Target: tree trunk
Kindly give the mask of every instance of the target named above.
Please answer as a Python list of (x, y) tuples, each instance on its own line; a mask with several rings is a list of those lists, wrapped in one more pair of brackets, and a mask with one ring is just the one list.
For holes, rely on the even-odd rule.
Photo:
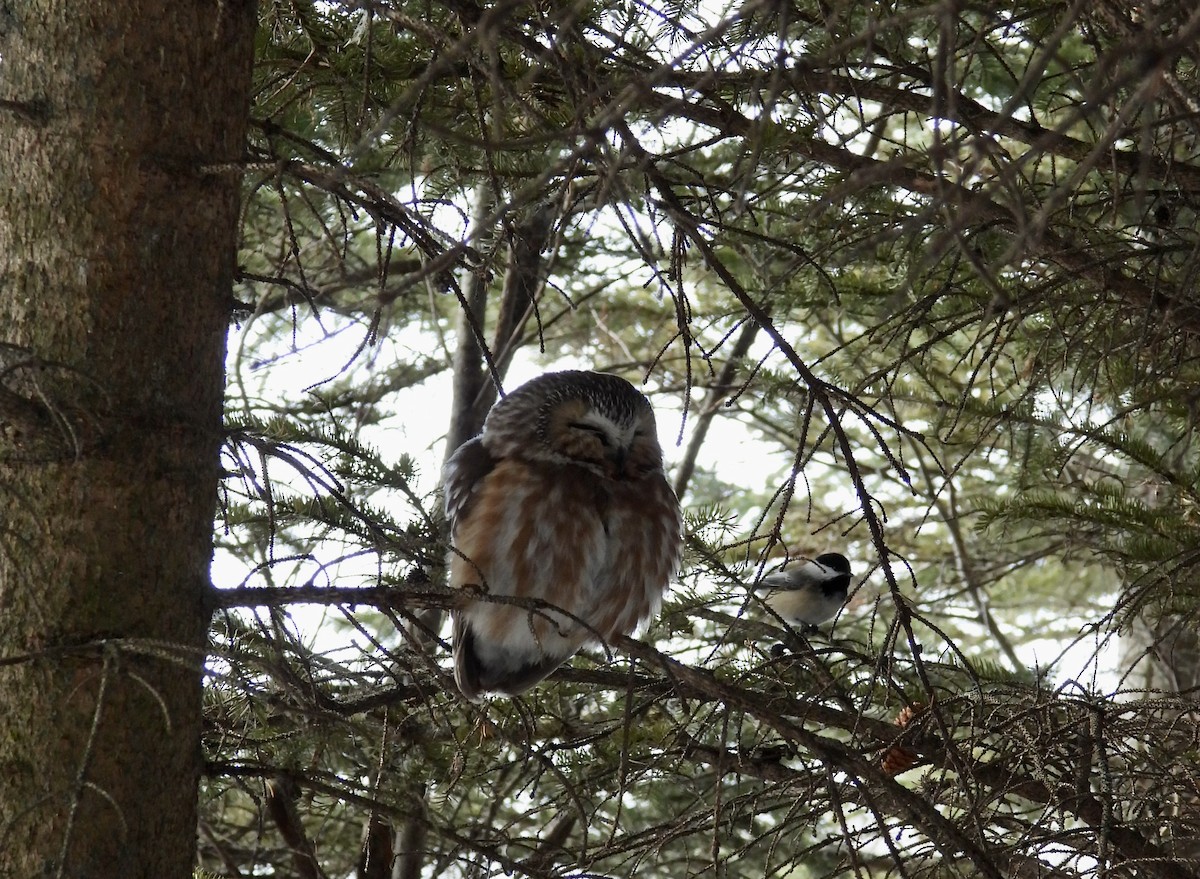
[(1122, 686), (1136, 691), (1161, 692), (1175, 694), (1188, 693), (1200, 686), (1200, 637), (1197, 633), (1195, 619), (1171, 615), (1156, 616), (1152, 612), (1142, 611), (1122, 632), (1120, 640), (1121, 656)]
[(0, 6), (0, 449), (0, 750), (0, 877), (189, 877), (193, 860), (197, 784), (201, 767), (201, 673), (208, 616), (205, 599), (219, 463), (224, 348), (235, 259), (238, 197), (255, 24), (253, 4), (242, 0), (141, 1), (17, 0)]

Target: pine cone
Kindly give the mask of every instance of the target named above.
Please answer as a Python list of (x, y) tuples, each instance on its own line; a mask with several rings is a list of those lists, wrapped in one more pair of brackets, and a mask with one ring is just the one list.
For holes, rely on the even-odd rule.
[[(902, 745), (893, 745), (883, 753), (881, 761), (882, 769), (888, 776), (893, 777), (915, 765), (919, 755), (912, 750)], [(925, 710), (925, 705), (920, 702), (914, 702), (900, 709), (893, 723), (902, 729), (906, 728), (909, 724)]]

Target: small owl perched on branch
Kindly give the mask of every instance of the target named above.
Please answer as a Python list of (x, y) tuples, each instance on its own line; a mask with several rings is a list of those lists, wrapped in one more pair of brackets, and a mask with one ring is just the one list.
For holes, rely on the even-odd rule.
[(475, 587), (483, 596), (467, 599), (453, 615), (455, 679), (463, 695), (475, 701), (484, 692), (518, 695), (542, 680), (586, 643), (628, 633), (653, 616), (681, 558), (681, 517), (677, 500), (665, 477), (653, 411), (647, 398), (623, 378), (591, 371), (565, 371), (541, 375), (500, 400), (489, 412), (481, 435), (463, 444), (447, 462), (444, 475), (446, 511), (452, 530), (451, 587)]

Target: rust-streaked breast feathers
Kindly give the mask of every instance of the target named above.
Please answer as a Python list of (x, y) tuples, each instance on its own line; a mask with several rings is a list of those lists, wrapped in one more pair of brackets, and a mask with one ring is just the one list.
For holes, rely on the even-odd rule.
[(617, 376), (583, 371), (548, 373), (516, 389), (492, 407), (480, 436), (464, 444), (447, 463), (444, 479), (447, 514), (452, 526), (450, 585), (471, 590), (454, 613), (455, 678), (463, 694), (472, 700), (487, 692), (519, 694), (547, 676), (585, 644), (632, 631), (655, 614), (680, 561), (681, 521), (678, 503), (666, 480), (650, 402), (631, 383)]

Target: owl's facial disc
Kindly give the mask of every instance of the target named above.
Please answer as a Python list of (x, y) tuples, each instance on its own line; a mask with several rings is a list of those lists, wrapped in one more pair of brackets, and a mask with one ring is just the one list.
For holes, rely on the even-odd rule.
[(567, 430), (573, 432), (589, 451), (588, 458), (604, 464), (610, 476), (624, 472), (636, 429), (636, 425), (618, 424), (593, 409), (567, 424)]
[(586, 466), (603, 475), (616, 479), (635, 478), (645, 475), (647, 456), (643, 448), (649, 435), (653, 447), (657, 449), (657, 439), (653, 436), (653, 419), (640, 418), (635, 421), (614, 420), (581, 400), (571, 400), (560, 405), (551, 415), (548, 433), (548, 445), (565, 460)]

